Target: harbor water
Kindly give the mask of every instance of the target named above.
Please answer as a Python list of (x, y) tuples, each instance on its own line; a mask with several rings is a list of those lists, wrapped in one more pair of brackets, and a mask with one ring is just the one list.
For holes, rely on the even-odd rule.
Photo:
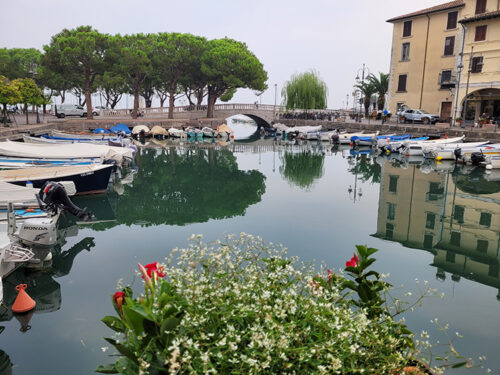
[[(428, 331), (435, 355), (443, 353), (449, 341), (465, 358), (486, 356), (485, 366), (499, 374), (500, 322), (500, 177), (496, 171), (488, 175), (482, 170), (448, 164), (430, 164), (398, 157), (372, 155), (368, 152), (356, 153), (316, 142), (285, 143), (262, 139), (252, 142), (174, 144), (149, 141), (137, 154), (134, 168), (122, 171), (122, 175), (104, 195), (74, 198), (75, 203), (95, 213), (96, 221), (92, 223), (78, 222), (66, 215), (59, 221), (59, 243), (53, 251), (53, 265), (48, 270), (35, 272), (21, 269), (4, 280), (4, 301), (0, 313), (0, 369), (11, 367), (15, 375), (45, 374), (56, 375), (91, 374), (98, 365), (111, 362), (112, 350), (103, 338), (114, 335), (100, 320), (103, 316), (113, 314), (111, 297), (119, 284), (140, 288), (142, 280), (136, 275), (137, 261), (144, 264), (162, 260), (174, 248), (187, 247), (190, 234), (202, 234), (206, 241), (212, 241), (229, 233), (245, 232), (263, 237), (266, 241), (285, 245), (290, 255), (334, 269), (342, 269), (358, 243), (379, 249), (374, 267), (395, 287), (394, 295), (402, 296), (410, 302), (416, 300), (427, 283), (444, 297), (430, 297), (404, 317), (413, 332)], [(7, 307), (15, 298), (14, 286), (20, 283), (28, 284), (27, 292), (38, 302), (34, 315), (18, 320)], [(439, 324), (450, 326), (445, 334), (438, 329)], [(474, 369), (464, 373), (481, 374), (486, 370)], [(464, 370), (449, 370), (451, 374), (461, 374)]]

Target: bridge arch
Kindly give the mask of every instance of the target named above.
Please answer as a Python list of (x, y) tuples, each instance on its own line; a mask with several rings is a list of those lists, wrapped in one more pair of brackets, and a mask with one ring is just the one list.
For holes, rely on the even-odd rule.
[[(480, 117), (484, 114), (491, 119), (500, 120), (500, 89), (494, 88), (482, 88), (471, 92), (467, 96), (467, 108), (465, 109), (465, 113), (463, 117), (467, 120), (471, 120), (478, 121)], [(462, 98), (460, 109), (464, 107), (465, 101), (465, 97)]]

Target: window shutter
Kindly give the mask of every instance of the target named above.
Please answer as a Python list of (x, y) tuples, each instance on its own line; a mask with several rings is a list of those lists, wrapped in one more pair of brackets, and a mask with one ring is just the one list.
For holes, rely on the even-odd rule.
[(481, 26), (477, 26), (476, 28), (475, 37), (475, 41), (482, 41), (486, 40), (487, 25), (483, 25)]
[(407, 77), (407, 75), (400, 75), (399, 77), (398, 86), (398, 90), (399, 92), (403, 92), (406, 91)]
[(456, 12), (452, 12), (448, 13), (447, 29), (454, 29), (458, 26), (457, 25), (458, 12), (454, 11)]
[(454, 49), (455, 37), (453, 36), (449, 37), (446, 37), (445, 42), (445, 44), (444, 55), (447, 56), (453, 55), (454, 51)]
[(412, 26), (412, 21), (405, 21), (404, 24), (403, 37), (406, 37), (411, 36)]
[(485, 13), (486, 11), (486, 0), (477, 0), (476, 3), (476, 12), (474, 13), (478, 14)]

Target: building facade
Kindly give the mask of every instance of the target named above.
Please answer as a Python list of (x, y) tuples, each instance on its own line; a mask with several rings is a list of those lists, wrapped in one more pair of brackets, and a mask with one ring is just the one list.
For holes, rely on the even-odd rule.
[[(500, 0), (457, 0), (387, 20), (394, 25), (391, 58), (389, 98), (389, 109), (394, 113), (403, 105), (413, 108), (418, 108), (440, 115), (442, 120), (453, 123), (457, 117), (466, 116), (467, 120), (477, 120), (481, 117), (500, 120)], [(463, 113), (463, 107), (467, 107), (467, 111)]]

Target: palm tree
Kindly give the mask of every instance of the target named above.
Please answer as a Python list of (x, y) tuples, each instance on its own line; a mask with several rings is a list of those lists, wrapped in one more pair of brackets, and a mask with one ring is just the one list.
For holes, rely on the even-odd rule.
[(375, 88), (376, 92), (378, 95), (377, 105), (379, 110), (383, 110), (385, 105), (385, 97), (388, 91), (389, 85), (389, 74), (381, 73), (380, 71), (378, 79), (373, 73), (368, 76), (368, 80)]
[(371, 99), (373, 95), (377, 92), (375, 86), (371, 83), (373, 82), (367, 81), (369, 82), (364, 82), (360, 84), (355, 85), (354, 87), (360, 90), (364, 98), (365, 116), (367, 117), (369, 112), (369, 108), (371, 103)]

